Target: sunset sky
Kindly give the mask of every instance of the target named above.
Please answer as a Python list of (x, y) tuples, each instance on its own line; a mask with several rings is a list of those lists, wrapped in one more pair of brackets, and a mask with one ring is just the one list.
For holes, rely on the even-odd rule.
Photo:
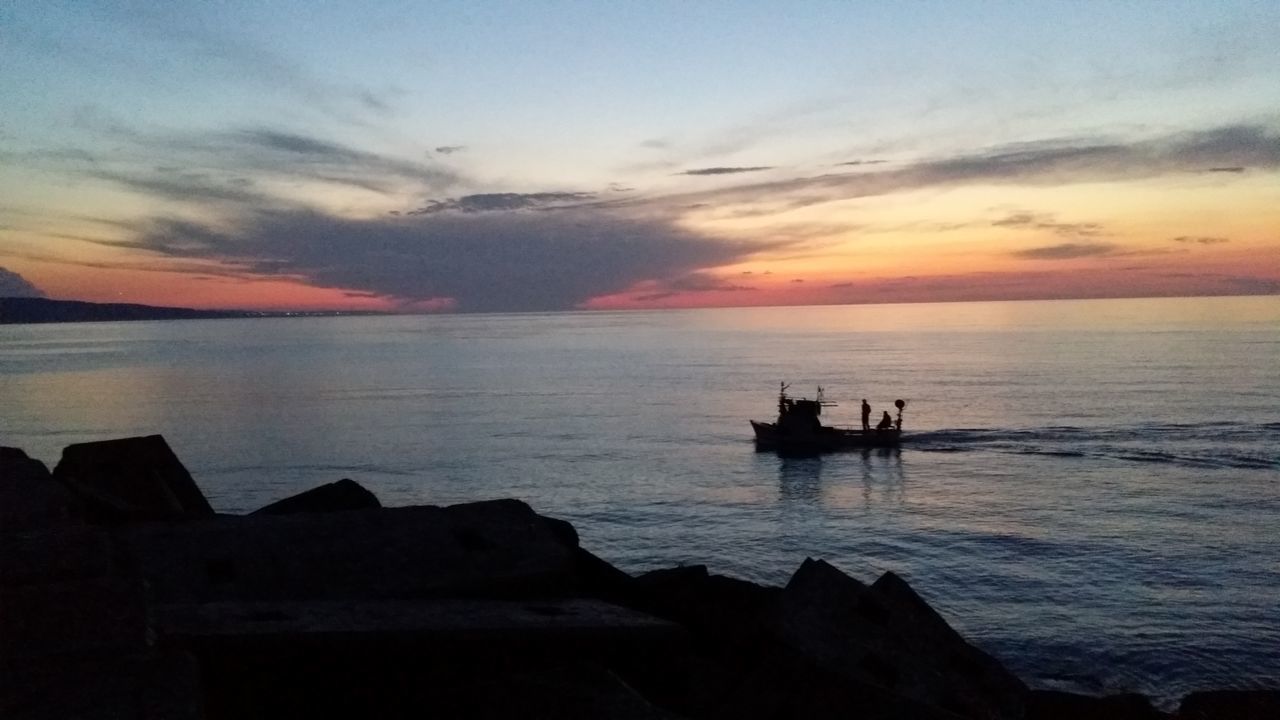
[(1280, 2), (748, 2), (118, 2), (20, 0), (0, 4), (0, 294), (194, 307), (496, 311), (1280, 293)]

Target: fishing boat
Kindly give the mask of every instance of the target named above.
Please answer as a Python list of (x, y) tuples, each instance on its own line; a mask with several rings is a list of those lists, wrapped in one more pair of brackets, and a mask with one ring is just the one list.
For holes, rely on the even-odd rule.
[(772, 423), (750, 420), (755, 436), (757, 451), (773, 451), (789, 455), (811, 455), (835, 451), (898, 447), (901, 441), (902, 412), (906, 403), (901, 399), (894, 403), (898, 411), (896, 420), (890, 421), (887, 413), (876, 428), (861, 429), (827, 426), (821, 423), (820, 416), (824, 407), (835, 407), (836, 403), (824, 399), (823, 390), (820, 386), (814, 399), (788, 397), (789, 384), (781, 383), (778, 400), (778, 419)]

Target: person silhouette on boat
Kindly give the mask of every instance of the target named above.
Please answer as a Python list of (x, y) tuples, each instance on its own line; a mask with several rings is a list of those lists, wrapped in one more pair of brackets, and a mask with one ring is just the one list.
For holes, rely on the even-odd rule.
[(866, 399), (862, 399), (861, 414), (862, 428), (864, 432), (870, 430), (869, 420), (871, 412), (871, 408)]
[(877, 431), (886, 430), (892, 428), (893, 424), (893, 420), (888, 411), (884, 411), (882, 418), (877, 427)]

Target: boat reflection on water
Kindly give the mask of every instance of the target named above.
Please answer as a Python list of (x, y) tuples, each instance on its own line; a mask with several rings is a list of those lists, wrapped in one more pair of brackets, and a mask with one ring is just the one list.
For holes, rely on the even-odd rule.
[(816, 502), (821, 501), (823, 461), (820, 456), (799, 458), (783, 457), (778, 459), (778, 474), (779, 496), (782, 501)]
[(779, 498), (782, 502), (814, 504), (857, 505), (868, 506), (881, 503), (900, 504), (905, 500), (905, 471), (900, 448), (867, 448), (856, 454), (851, 452), (828, 458), (818, 455), (805, 457), (781, 456), (776, 458)]
[(905, 481), (906, 475), (900, 448), (878, 448), (865, 450), (861, 453), (862, 463), (863, 502), (870, 506), (878, 495), (880, 500), (899, 506), (905, 499)]

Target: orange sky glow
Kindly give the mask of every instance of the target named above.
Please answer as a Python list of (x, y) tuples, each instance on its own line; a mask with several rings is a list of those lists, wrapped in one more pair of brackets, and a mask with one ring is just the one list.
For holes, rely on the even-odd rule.
[[(1232, 2), (1175, 16), (1116, 8), (1108, 28), (1078, 28), (1070, 3), (988, 14), (982, 5), (940, 13), (925, 27), (911, 13), (832, 9), (843, 20), (791, 9), (787, 17), (806, 33), (773, 35), (767, 6), (718, 18), (718, 33), (686, 28), (700, 39), (655, 58), (650, 43), (668, 30), (592, 20), (606, 45), (539, 44), (540, 15), (500, 31), (511, 37), (439, 33), (433, 46), (454, 74), (404, 64), (437, 18), (407, 16), (360, 41), (361, 54), (314, 40), (325, 31), (259, 35), (279, 20), (248, 7), (124, 13), (66, 8), (12, 16), (20, 41), (0, 48), (0, 95), (22, 100), (0, 109), (0, 294), (202, 308), (493, 312), (1074, 298), (1280, 294), (1280, 112), (1280, 71), (1269, 32), (1280, 9)], [(353, 26), (350, 7), (282, 9), (336, 31)], [(528, 46), (520, 68), (493, 64), (494, 50)], [(172, 75), (156, 76), (157, 57)], [(982, 33), (967, 19), (983, 14)]]

